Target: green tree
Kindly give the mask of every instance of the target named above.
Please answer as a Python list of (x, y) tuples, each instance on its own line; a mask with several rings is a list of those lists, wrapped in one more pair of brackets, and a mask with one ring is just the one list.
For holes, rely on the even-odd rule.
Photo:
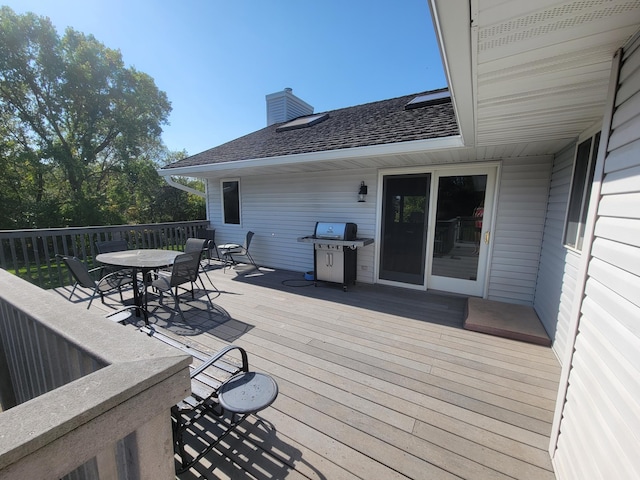
[[(9, 218), (0, 220), (15, 224), (18, 229), (30, 215), (38, 226), (103, 224), (126, 217), (123, 213), (114, 213), (114, 200), (108, 197), (120, 177), (126, 177), (145, 167), (148, 175), (151, 169), (148, 158), (141, 158), (149, 147), (158, 145), (162, 125), (166, 123), (171, 107), (166, 94), (158, 89), (150, 76), (134, 69), (125, 67), (120, 52), (107, 48), (93, 37), (68, 28), (63, 36), (59, 36), (49, 19), (31, 14), (17, 15), (7, 6), (0, 9), (0, 118), (7, 121), (0, 134), (0, 155), (14, 179), (4, 178), (2, 183), (23, 182), (15, 186), (19, 194), (8, 196), (26, 217), (19, 221)], [(49, 216), (48, 225), (42, 224), (43, 216)], [(20, 200), (20, 193), (27, 199)]]
[[(108, 190), (109, 206), (113, 219), (112, 223), (148, 223), (170, 221), (195, 220), (205, 218), (205, 212), (204, 199), (187, 193), (169, 186), (157, 173), (159, 166), (176, 161), (187, 156), (186, 152), (170, 152), (162, 145), (158, 145), (154, 148), (149, 148), (145, 154), (124, 164), (122, 168), (122, 174), (118, 177), (112, 177)], [(180, 181), (193, 188), (204, 191), (204, 184), (201, 180), (185, 179)], [(117, 215), (121, 215), (120, 220), (115, 220)]]
[[(206, 218), (206, 210), (204, 198), (189, 193), (171, 186), (161, 179), (161, 185), (154, 193), (153, 199), (150, 205), (153, 222), (157, 222), (178, 221), (187, 219), (192, 220), (197, 220)], [(170, 152), (165, 150), (163, 154), (157, 155), (162, 165), (166, 165), (187, 157), (187, 151), (175, 152)], [(204, 192), (204, 184), (203, 180), (186, 177), (178, 177), (174, 180), (197, 191)]]

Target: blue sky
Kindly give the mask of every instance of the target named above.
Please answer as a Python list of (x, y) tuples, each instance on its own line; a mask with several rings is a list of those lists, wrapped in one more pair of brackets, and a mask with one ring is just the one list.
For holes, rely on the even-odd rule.
[(289, 88), (319, 112), (381, 100), (447, 86), (426, 0), (117, 0), (3, 0), (2, 4), (9, 6), (18, 13), (32, 12), (50, 18), (61, 35), (68, 26), (86, 34), (92, 34), (107, 47), (121, 50), (125, 64), (151, 75), (160, 89), (166, 92), (173, 108), (168, 125), (164, 127), (163, 139), (168, 148), (194, 154), (264, 127), (266, 123), (265, 95)]

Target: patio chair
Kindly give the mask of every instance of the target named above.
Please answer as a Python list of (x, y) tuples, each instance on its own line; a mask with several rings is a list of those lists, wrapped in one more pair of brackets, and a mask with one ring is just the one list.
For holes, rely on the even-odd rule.
[[(230, 344), (211, 356), (195, 348), (192, 343), (188, 345), (158, 331), (152, 327), (141, 327), (140, 331), (192, 356), (193, 360), (190, 366), (191, 394), (171, 409), (173, 430), (174, 449), (180, 458), (180, 466), (175, 473), (180, 474), (186, 471), (194, 465), (218, 444), (250, 415), (255, 414), (271, 405), (278, 397), (278, 385), (272, 377), (264, 373), (250, 372), (247, 352), (241, 347)], [(208, 427), (208, 422), (215, 421), (220, 433), (216, 436)], [(188, 444), (193, 450), (188, 451), (184, 447)], [(195, 436), (198, 440), (188, 442)]]
[(104, 303), (104, 294), (118, 289), (122, 303), (124, 300), (122, 294), (122, 287), (133, 283), (132, 277), (123, 275), (119, 272), (110, 273), (104, 276), (97, 281), (93, 278), (92, 273), (103, 270), (101, 266), (89, 270), (84, 263), (76, 257), (70, 256), (59, 256), (67, 267), (75, 281), (73, 288), (69, 297), (70, 301), (78, 285), (83, 287), (92, 289), (92, 294), (86, 309), (89, 309), (93, 300), (97, 294), (100, 294), (102, 303)]
[(217, 246), (215, 242), (215, 229), (208, 228), (206, 229), (199, 229), (197, 232), (197, 238), (202, 239), (206, 239), (208, 242), (206, 249), (207, 257), (209, 264), (210, 264), (212, 257), (212, 253), (214, 249), (216, 254), (215, 259), (219, 260), (221, 259), (219, 251)]
[[(200, 262), (201, 251), (199, 254), (193, 253), (185, 253), (181, 254), (176, 257), (172, 267), (171, 272), (161, 270), (154, 273), (156, 279), (152, 279), (151, 285), (160, 295), (160, 302), (162, 302), (162, 297), (163, 293), (171, 293), (175, 304), (175, 309), (180, 315), (183, 321), (185, 321), (183, 313), (180, 307), (180, 302), (178, 293), (178, 289), (180, 288), (191, 292), (192, 300), (194, 297), (194, 287), (199, 279), (202, 287), (212, 308), (214, 308), (211, 299), (204, 283), (199, 276)], [(190, 284), (190, 288), (183, 287), (186, 284)]]
[[(109, 241), (103, 241), (95, 243), (97, 254), (107, 253), (128, 250), (128, 244), (126, 240), (111, 240)], [(114, 272), (119, 271), (130, 275), (131, 273), (130, 269), (109, 265), (103, 265), (101, 274)]]
[(255, 232), (248, 231), (243, 245), (235, 244), (226, 244), (218, 246), (220, 252), (221, 252), (225, 270), (229, 267), (238, 263), (235, 257), (241, 256), (245, 256), (256, 269), (260, 270), (249, 252), (250, 245)]
[(99, 253), (108, 253), (118, 251), (123, 251), (128, 249), (128, 244), (126, 240), (112, 240), (108, 241), (96, 242), (96, 248)]
[(209, 240), (205, 239), (195, 238), (187, 238), (184, 249), (184, 253), (199, 255), (199, 265), (200, 269), (206, 276), (209, 281), (216, 292), (220, 292), (217, 288), (213, 283), (204, 267), (202, 265), (202, 255), (208, 251), (209, 247)]

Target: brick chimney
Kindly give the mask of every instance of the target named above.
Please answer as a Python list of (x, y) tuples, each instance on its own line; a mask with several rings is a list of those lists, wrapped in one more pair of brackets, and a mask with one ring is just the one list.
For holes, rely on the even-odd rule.
[(266, 95), (267, 111), (267, 126), (288, 121), (298, 117), (313, 114), (314, 108), (293, 94), (291, 88), (286, 88), (282, 91)]

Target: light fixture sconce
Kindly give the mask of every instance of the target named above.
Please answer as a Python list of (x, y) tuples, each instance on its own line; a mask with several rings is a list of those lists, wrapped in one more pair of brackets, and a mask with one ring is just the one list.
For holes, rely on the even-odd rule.
[(362, 181), (359, 188), (358, 195), (358, 202), (365, 202), (365, 199), (368, 192), (368, 188), (367, 185), (365, 185), (364, 181)]

